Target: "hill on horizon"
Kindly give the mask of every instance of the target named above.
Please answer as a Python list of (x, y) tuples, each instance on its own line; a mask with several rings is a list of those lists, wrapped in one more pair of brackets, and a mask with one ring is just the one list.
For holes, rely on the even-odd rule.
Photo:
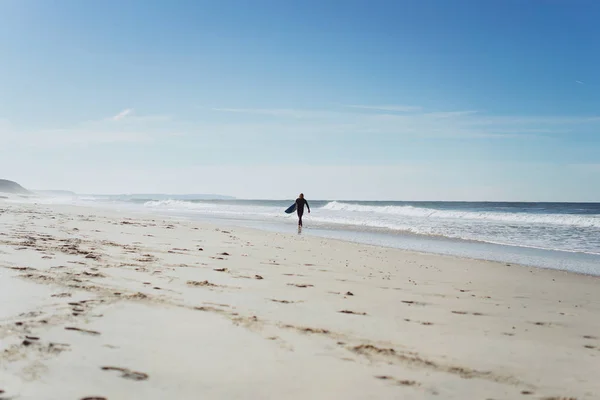
[(32, 193), (17, 183), (16, 182), (4, 179), (0, 179), (0, 192), (2, 193), (17, 194), (32, 194)]

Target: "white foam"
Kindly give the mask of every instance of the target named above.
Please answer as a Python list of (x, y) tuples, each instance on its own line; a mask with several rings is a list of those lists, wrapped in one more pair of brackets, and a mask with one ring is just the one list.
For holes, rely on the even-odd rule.
[(325, 205), (322, 209), (333, 211), (341, 211), (357, 213), (366, 213), (389, 214), (410, 217), (450, 219), (473, 220), (484, 220), (525, 224), (542, 224), (563, 225), (583, 227), (600, 227), (600, 215), (541, 214), (523, 213), (476, 211), (440, 210), (408, 206), (379, 206), (361, 205), (333, 201)]
[(168, 200), (154, 200), (144, 203), (144, 207), (155, 208), (159, 208), (177, 210), (177, 209), (192, 210), (200, 210), (213, 209), (217, 207), (217, 204), (207, 203), (201, 203), (179, 200), (166, 199)]
[[(384, 230), (390, 233), (408, 233), (501, 244), (506, 245), (596, 254), (600, 253), (600, 214), (537, 214), (525, 209), (519, 212), (437, 209), (404, 205), (368, 205), (332, 201), (321, 207), (314, 205), (312, 214), (304, 214), (308, 225), (339, 229), (361, 231)], [(263, 221), (284, 221), (296, 219), (294, 214), (288, 215), (283, 212), (288, 202), (279, 203), (194, 201), (171, 199), (156, 199), (143, 202), (135, 201), (125, 201), (109, 197), (78, 196), (74, 197), (63, 196), (59, 197), (39, 197), (17, 200), (21, 202), (48, 204), (60, 203), (104, 206), (144, 210), (175, 215), (195, 215), (216, 218)]]

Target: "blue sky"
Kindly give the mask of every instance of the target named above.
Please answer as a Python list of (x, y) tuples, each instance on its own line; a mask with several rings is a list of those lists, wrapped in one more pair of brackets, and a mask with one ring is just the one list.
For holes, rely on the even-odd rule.
[(600, 51), (600, 26), (594, 18), (600, 14), (600, 3), (593, 1), (351, 1), (154, 1), (0, 0), (0, 175), (36, 189), (67, 189), (90, 193), (157, 192), (186, 193), (214, 192), (249, 198), (290, 198), (302, 190), (311, 198), (427, 200), (513, 200), (600, 201)]

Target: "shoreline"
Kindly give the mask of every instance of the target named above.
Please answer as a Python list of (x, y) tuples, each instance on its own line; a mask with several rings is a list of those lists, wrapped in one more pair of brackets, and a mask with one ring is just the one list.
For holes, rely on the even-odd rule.
[[(293, 238), (297, 236), (293, 229), (287, 230), (281, 229), (282, 225), (275, 229), (264, 228), (264, 221), (259, 220), (228, 218), (215, 218), (185, 214), (152, 211), (123, 204), (125, 208), (75, 204), (56, 204), (36, 203), (32, 204), (20, 203), (9, 203), (16, 206), (22, 205), (36, 207), (45, 207), (68, 210), (74, 208), (85, 210), (91, 213), (103, 212), (110, 216), (118, 216), (135, 215), (147, 218), (153, 218), (172, 219), (176, 221), (185, 221), (209, 225), (214, 228), (237, 229), (242, 229), (254, 232), (283, 234)], [(600, 268), (596, 273), (573, 270), (551, 266), (540, 266), (541, 262), (531, 263), (523, 263), (518, 260), (505, 260), (474, 256), (467, 254), (454, 254), (450, 252), (432, 251), (401, 247), (393, 244), (384, 244), (355, 239), (341, 237), (334, 234), (346, 231), (340, 231), (309, 227), (303, 231), (302, 236), (324, 239), (378, 248), (389, 249), (420, 255), (427, 255), (493, 263), (500, 265), (522, 268), (531, 268), (563, 272), (592, 277), (600, 278)], [(548, 258), (556, 254), (565, 254), (571, 256), (577, 256), (597, 258), (600, 263), (600, 256), (594, 253), (574, 252), (546, 249), (539, 249), (534, 247), (518, 246), (481, 241), (430, 235), (414, 234), (410, 233), (397, 236), (413, 237), (417, 242), (428, 240), (433, 242), (456, 243), (459, 247), (465, 245), (488, 246), (499, 248), (499, 253), (507, 254), (509, 250), (541, 252)], [(315, 231), (333, 232), (333, 236), (311, 234)], [(239, 224), (229, 223), (236, 220)], [(592, 259), (590, 265), (596, 265)]]
[[(600, 268), (593, 272), (580, 270), (569, 269), (569, 267), (558, 267), (552, 264), (559, 260), (563, 263), (577, 263), (591, 269), (600, 263), (600, 254), (583, 252), (540, 248), (529, 246), (521, 246), (458, 238), (452, 238), (441, 235), (428, 235), (412, 233), (399, 233), (391, 234), (379, 232), (375, 229), (364, 231), (337, 229), (330, 229), (319, 226), (309, 226), (303, 230), (303, 235), (359, 244), (419, 253), (462, 258), (472, 260), (506, 263), (527, 267), (556, 270), (592, 276), (600, 276)], [(224, 226), (256, 230), (262, 232), (275, 232), (295, 236), (292, 228), (296, 225), (255, 219), (220, 218), (163, 212), (149, 212), (150, 215), (158, 215), (165, 218), (175, 217), (185, 220), (209, 223), (218, 226)], [(425, 244), (432, 244), (429, 250), (420, 250)], [(381, 235), (381, 239), (373, 240), (372, 235)], [(412, 247), (406, 245), (407, 241), (413, 243)], [(474, 246), (482, 250), (475, 251)], [(532, 261), (526, 263), (527, 258)]]
[[(562, 270), (589, 275), (600, 276), (600, 254), (590, 251), (572, 250), (531, 245), (521, 245), (483, 239), (455, 237), (442, 234), (428, 234), (389, 230), (385, 228), (367, 227), (322, 222), (317, 219), (311, 223), (311, 216), (307, 215), (308, 224), (303, 235), (336, 239), (346, 241), (431, 254), (448, 255), (464, 258), (522, 265), (542, 268)], [(200, 211), (187, 211), (165, 208), (145, 208), (143, 203), (117, 202), (115, 203), (96, 203), (88, 204), (77, 202), (69, 204), (40, 202), (39, 205), (62, 205), (159, 216), (166, 218), (180, 218), (196, 221), (207, 222), (220, 226), (244, 227), (262, 231), (292, 234), (295, 230), (286, 218), (275, 218), (249, 212), (246, 217), (236, 216), (227, 212), (213, 214)], [(224, 203), (253, 203), (249, 200), (228, 200)], [(198, 200), (199, 204), (212, 204), (216, 201)], [(168, 201), (180, 201), (168, 199)]]
[[(227, 222), (231, 220), (241, 222), (259, 222), (258, 226), (264, 221), (256, 220), (221, 219), (200, 217), (196, 218), (192, 215), (180, 215), (148, 211), (143, 209), (131, 209), (121, 210), (116, 208), (81, 205), (49, 204), (33, 204), (34, 207), (45, 207), (68, 210), (72, 208), (85, 210), (91, 213), (102, 211), (108, 216), (120, 216), (125, 217), (134, 215), (146, 218), (158, 218), (168, 220), (199, 223), (214, 229), (242, 229), (252, 233), (281, 234), (291, 239), (299, 236), (292, 228), (288, 231), (263, 229), (259, 227), (238, 224), (218, 223), (222, 221)], [(575, 274), (595, 278), (600, 278), (600, 269), (597, 274), (526, 264), (515, 262), (473, 257), (466, 255), (458, 255), (440, 252), (415, 250), (394, 246), (341, 238), (310, 234), (316, 230), (328, 231), (325, 229), (308, 227), (303, 232), (301, 236), (348, 244), (352, 244), (377, 249), (388, 249), (413, 255), (434, 256), (456, 260), (464, 260), (496, 264), (500, 266), (555, 271), (571, 274)], [(406, 236), (413, 236), (418, 240), (429, 238), (435, 241), (454, 242), (462, 244), (490, 245), (508, 249), (512, 248), (537, 251), (538, 250), (549, 253), (563, 253), (594, 257), (599, 255), (595, 253), (572, 252), (531, 247), (509, 245), (505, 244), (432, 235), (412, 234)]]
[(14, 305), (0, 315), (0, 397), (49, 400), (98, 396), (113, 400), (141, 397), (150, 399), (243, 398), (405, 398), (410, 399), (521, 398), (572, 397), (591, 400), (600, 396), (600, 385), (594, 373), (600, 368), (600, 322), (596, 317), (600, 312), (599, 277), (570, 272), (409, 251), (304, 235), (290, 235), (149, 214), (64, 205), (29, 205), (0, 203), (0, 284), (2, 300)]

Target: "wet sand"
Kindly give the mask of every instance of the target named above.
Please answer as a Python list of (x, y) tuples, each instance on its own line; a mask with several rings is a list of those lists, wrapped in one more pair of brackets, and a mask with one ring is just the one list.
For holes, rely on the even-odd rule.
[(129, 215), (84, 207), (9, 204), (0, 200), (0, 399), (272, 399), (527, 399), (600, 399), (600, 281), (598, 277), (498, 263), (417, 253), (306, 236), (280, 234), (144, 215)]

